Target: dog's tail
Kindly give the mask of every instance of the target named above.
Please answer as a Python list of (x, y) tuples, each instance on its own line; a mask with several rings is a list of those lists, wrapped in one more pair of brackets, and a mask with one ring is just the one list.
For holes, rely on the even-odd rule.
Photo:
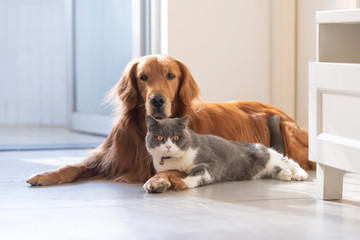
[[(248, 101), (242, 101), (238, 103), (238, 107), (249, 114), (255, 116), (254, 119), (262, 114), (263, 114), (266, 119), (265, 123), (268, 128), (271, 136), (272, 132), (271, 131), (275, 129), (276, 131), (276, 127), (270, 125), (277, 124), (276, 118), (273, 117), (277, 115), (280, 119), (280, 126), (281, 132), (284, 148), (284, 154), (290, 158), (294, 159), (303, 169), (309, 170), (316, 169), (316, 162), (309, 161), (308, 154), (308, 132), (304, 129), (299, 126), (292, 118), (282, 111), (275, 107), (270, 105), (258, 102)], [(278, 140), (280, 139), (275, 140), (270, 138), (270, 145), (275, 145), (271, 141), (277, 141), (281, 146), (282, 142)]]
[(293, 159), (304, 169), (308, 170), (312, 170), (316, 169), (316, 162), (309, 161), (308, 152), (308, 132), (304, 129), (299, 126), (294, 120), (287, 120), (285, 119), (280, 121), (280, 124), (284, 142), (285, 148), (285, 155)]
[(280, 127), (280, 118), (278, 115), (274, 115), (267, 119), (267, 125), (269, 129), (270, 135), (270, 147), (282, 154), (286, 153), (285, 152), (285, 147), (282, 133)]
[(303, 169), (315, 169), (316, 165), (315, 163), (308, 160), (308, 135), (307, 131), (296, 124), (292, 119), (287, 116), (282, 119), (277, 114), (269, 117), (267, 123), (270, 133), (270, 146), (275, 150), (280, 153), (284, 154), (291, 158), (296, 160)]

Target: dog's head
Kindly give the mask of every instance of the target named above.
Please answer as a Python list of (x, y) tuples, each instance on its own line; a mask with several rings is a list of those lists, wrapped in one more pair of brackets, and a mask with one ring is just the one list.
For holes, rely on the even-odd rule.
[(169, 56), (161, 55), (153, 55), (140, 58), (128, 64), (119, 82), (115, 87), (113, 92), (119, 97), (122, 102), (122, 107), (128, 110), (134, 109), (135, 107), (144, 106), (147, 114), (157, 118), (167, 118), (173, 115), (173, 106), (191, 106), (193, 100), (198, 98), (200, 92), (197, 85), (186, 66), (182, 63)]

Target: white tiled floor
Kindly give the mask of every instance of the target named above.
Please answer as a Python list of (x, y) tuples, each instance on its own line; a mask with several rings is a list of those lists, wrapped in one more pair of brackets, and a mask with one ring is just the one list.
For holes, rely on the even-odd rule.
[(161, 194), (146, 194), (140, 185), (121, 184), (107, 181), (91, 181), (48, 187), (30, 187), (25, 181), (29, 175), (79, 161), (89, 153), (84, 150), (58, 150), (54, 151), (32, 151), (0, 152), (0, 239), (170, 239), (360, 239), (360, 178), (356, 175), (345, 175), (344, 200), (333, 202), (318, 200), (315, 196), (316, 187), (314, 177), (315, 173), (311, 172), (311, 180), (304, 182), (283, 182), (272, 180), (235, 182), (216, 184), (180, 192), (171, 191)]

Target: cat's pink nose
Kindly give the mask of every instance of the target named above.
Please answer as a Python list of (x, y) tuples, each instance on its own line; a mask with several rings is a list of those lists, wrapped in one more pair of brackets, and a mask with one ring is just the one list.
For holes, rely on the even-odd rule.
[(167, 144), (166, 148), (169, 150), (171, 147), (172, 146), (168, 146)]

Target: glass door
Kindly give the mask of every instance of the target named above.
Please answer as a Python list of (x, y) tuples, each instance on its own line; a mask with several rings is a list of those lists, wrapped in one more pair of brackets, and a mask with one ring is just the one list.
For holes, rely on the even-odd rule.
[(110, 132), (112, 126), (111, 107), (103, 103), (107, 93), (116, 83), (120, 79), (122, 72), (126, 65), (132, 58), (143, 54), (143, 30), (142, 17), (143, 5), (141, 1), (127, 0), (73, 0), (71, 4), (72, 20), (72, 77), (72, 92), (71, 115), (69, 120), (71, 128), (75, 130), (97, 134), (106, 135)]

